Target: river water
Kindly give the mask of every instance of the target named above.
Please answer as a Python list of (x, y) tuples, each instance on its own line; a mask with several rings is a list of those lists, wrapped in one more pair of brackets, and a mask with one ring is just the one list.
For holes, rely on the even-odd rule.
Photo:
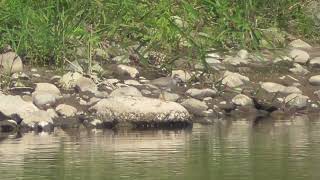
[(34, 133), (18, 134), (6, 136), (1, 133), (0, 142), (0, 180), (71, 180), (75, 179), (86, 180), (191, 180), (287, 180), (320, 180), (320, 118), (309, 118), (305, 115), (281, 121), (275, 121), (269, 120), (257, 122), (240, 120), (234, 121), (219, 121), (212, 125), (203, 125), (195, 124), (192, 129), (174, 130), (128, 130), (124, 129), (116, 131), (110, 130), (79, 130), (65, 131), (58, 129), (50, 134), (42, 133), (38, 134)]

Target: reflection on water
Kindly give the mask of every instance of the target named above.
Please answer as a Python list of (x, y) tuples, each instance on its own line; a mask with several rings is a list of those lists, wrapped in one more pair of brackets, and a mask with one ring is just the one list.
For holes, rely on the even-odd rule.
[(320, 123), (319, 119), (300, 116), (288, 120), (278, 121), (267, 120), (258, 122), (242, 121), (221, 121), (211, 126), (195, 125), (192, 130), (162, 130), (144, 131), (122, 130), (117, 131), (107, 130), (102, 131), (98, 130), (91, 131), (83, 130), (66, 131), (58, 130), (51, 134), (40, 133), (42, 134), (29, 133), (21, 135), (12, 135), (5, 138), (0, 134), (0, 180), (21, 179), (40, 180), (44, 179), (73, 180), (71, 179), (98, 180), (138, 179), (142, 180), (193, 179), (236, 179), (253, 179), (265, 180), (288, 179), (292, 180), (299, 179), (320, 179)]

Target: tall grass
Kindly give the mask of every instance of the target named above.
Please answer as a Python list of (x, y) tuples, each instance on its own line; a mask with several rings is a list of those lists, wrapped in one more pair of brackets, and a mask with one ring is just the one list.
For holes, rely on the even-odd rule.
[(50, 64), (63, 65), (66, 59), (71, 60), (75, 58), (76, 47), (87, 47), (90, 60), (93, 49), (99, 47), (105, 40), (117, 42), (125, 47), (134, 44), (142, 45), (147, 47), (141, 55), (147, 51), (156, 50), (167, 54), (170, 59), (174, 59), (183, 54), (187, 53), (194, 59), (203, 60), (207, 50), (213, 47), (218, 48), (242, 48), (257, 49), (261, 47), (261, 42), (264, 38), (263, 30), (272, 27), (278, 28), (292, 34), (313, 40), (319, 41), (319, 27), (315, 26), (313, 20), (306, 15), (304, 8), (308, 2), (303, 0), (181, 0), (59, 0), (0, 0), (0, 45), (9, 44), (30, 63), (44, 65)]

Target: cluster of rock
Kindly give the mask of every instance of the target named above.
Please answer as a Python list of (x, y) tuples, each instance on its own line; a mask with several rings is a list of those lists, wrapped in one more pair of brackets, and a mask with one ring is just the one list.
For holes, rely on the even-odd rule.
[[(171, 76), (154, 79), (145, 79), (136, 67), (121, 64), (115, 65), (113, 77), (99, 77), (94, 73), (86, 76), (80, 66), (75, 68), (61, 76), (53, 75), (47, 79), (41, 79), (36, 69), (24, 73), (21, 59), (13, 52), (0, 55), (0, 61), (3, 71), (12, 73), (11, 78), (13, 86), (5, 92), (0, 92), (0, 131), (9, 131), (21, 128), (29, 130), (40, 130), (51, 131), (55, 126), (66, 127), (78, 127), (82, 125), (89, 128), (98, 128), (113, 127), (117, 125), (131, 125), (145, 127), (157, 127), (161, 125), (169, 126), (178, 125), (189, 125), (199, 117), (206, 122), (212, 122), (216, 119), (228, 116), (245, 117), (277, 116), (300, 111), (309, 111), (318, 110), (320, 94), (320, 75), (311, 72), (320, 67), (320, 57), (311, 57), (306, 50), (313, 47), (299, 39), (289, 43), (292, 48), (287, 55), (272, 61), (259, 58), (250, 54), (245, 50), (241, 50), (234, 56), (221, 57), (215, 53), (208, 54), (207, 63), (212, 69), (219, 70), (217, 74), (207, 76), (205, 85), (192, 79), (200, 79), (198, 71), (190, 72), (179, 70), (172, 71)], [(255, 64), (262, 64), (263, 68), (272, 70), (273, 66), (269, 63), (275, 64), (285, 62), (291, 62), (285, 65), (287, 72), (280, 76), (274, 78), (271, 73), (262, 75), (261, 80), (255, 80), (250, 76), (250, 72), (259, 73), (254, 71)], [(101, 72), (103, 68), (96, 63), (94, 68)], [(249, 72), (242, 73), (241, 69), (249, 68)], [(177, 86), (180, 84), (184, 85), (192, 81), (190, 86)], [(73, 68), (78, 63), (72, 63)], [(268, 75), (273, 78), (264, 78)]]

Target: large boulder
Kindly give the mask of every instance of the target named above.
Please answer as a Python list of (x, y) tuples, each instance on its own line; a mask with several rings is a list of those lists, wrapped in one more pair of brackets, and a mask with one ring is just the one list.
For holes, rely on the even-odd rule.
[(23, 64), (21, 59), (16, 53), (12, 52), (6, 52), (8, 53), (0, 54), (0, 72), (2, 68), (5, 71), (3, 72), (12, 73), (19, 72), (23, 71)]
[(23, 100), (20, 96), (5, 95), (1, 95), (0, 93), (0, 113), (3, 115), (7, 117), (11, 117), (13, 119), (17, 118), (17, 116), (21, 118), (23, 118), (27, 116), (31, 113), (39, 110), (38, 109), (32, 102), (27, 102)]
[(2, 95), (0, 95), (0, 113), (1, 117), (9, 118), (14, 120), (20, 124), (20, 122), (23, 127), (27, 127), (28, 129), (41, 130), (51, 130), (52, 128), (53, 123), (52, 123), (54, 116), (55, 118), (55, 113), (51, 111), (44, 111), (40, 110), (31, 102), (24, 101), (20, 96)]
[(163, 101), (158, 99), (154, 99), (145, 97), (123, 96), (117, 96), (103, 99), (96, 104), (90, 108), (90, 110), (96, 112), (97, 117), (105, 121), (114, 121), (122, 123), (127, 123), (125, 122), (134, 123), (155, 123), (178, 122), (190, 122), (190, 116), (188, 112), (184, 107), (177, 103), (173, 102)]

